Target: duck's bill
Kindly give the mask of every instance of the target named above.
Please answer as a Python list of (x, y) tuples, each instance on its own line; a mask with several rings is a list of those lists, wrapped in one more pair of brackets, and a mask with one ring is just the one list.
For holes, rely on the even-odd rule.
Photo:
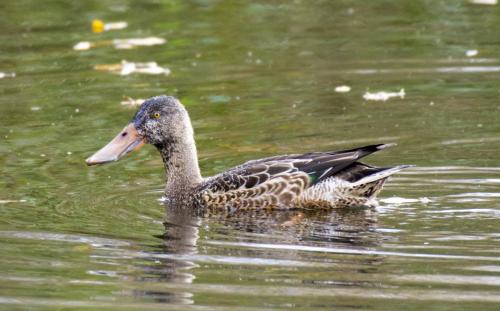
[(135, 150), (139, 149), (143, 146), (145, 142), (143, 138), (139, 135), (133, 123), (130, 123), (112, 140), (105, 146), (98, 151), (90, 157), (86, 159), (87, 165), (91, 165), (102, 164), (118, 160), (125, 155)]

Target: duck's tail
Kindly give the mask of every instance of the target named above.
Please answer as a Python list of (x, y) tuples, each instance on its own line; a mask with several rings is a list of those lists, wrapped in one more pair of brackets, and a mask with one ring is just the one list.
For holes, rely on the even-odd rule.
[(400, 165), (395, 167), (379, 168), (373, 173), (369, 175), (363, 177), (359, 179), (352, 183), (352, 190), (350, 194), (359, 197), (363, 197), (371, 199), (377, 197), (375, 196), (379, 193), (388, 177), (395, 173), (407, 168), (413, 167), (415, 165)]

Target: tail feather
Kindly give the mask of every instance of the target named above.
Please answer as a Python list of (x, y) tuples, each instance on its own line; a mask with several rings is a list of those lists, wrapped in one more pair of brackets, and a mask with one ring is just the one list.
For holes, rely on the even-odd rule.
[(352, 183), (351, 195), (354, 195), (358, 197), (363, 197), (369, 200), (373, 200), (382, 189), (385, 183), (389, 176), (402, 170), (406, 168), (412, 167), (414, 165), (399, 165), (401, 166), (390, 167), (381, 169), (377, 172), (362, 178), (356, 182)]
[(380, 170), (377, 172), (366, 176), (352, 183), (353, 186), (358, 186), (367, 184), (383, 179), (385, 179), (391, 175), (400, 171), (407, 168), (413, 167), (415, 165), (398, 165), (400, 166), (390, 167)]

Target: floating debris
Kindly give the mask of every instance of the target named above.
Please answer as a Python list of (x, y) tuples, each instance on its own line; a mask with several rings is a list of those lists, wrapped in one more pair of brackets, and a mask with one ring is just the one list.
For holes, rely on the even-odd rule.
[(104, 31), (104, 22), (100, 20), (94, 19), (96, 20), (92, 20), (91, 24), (91, 28), (94, 33), (99, 33)]
[(41, 110), (41, 107), (37, 106), (34, 106), (29, 109), (32, 111), (37, 111)]
[(16, 77), (16, 74), (14, 73), (10, 73), (0, 72), (0, 79), (9, 77), (12, 78)]
[(135, 48), (139, 46), (148, 46), (161, 45), (166, 43), (167, 41), (166, 39), (157, 37), (148, 37), (144, 38), (136, 38), (120, 39), (116, 39), (109, 41), (101, 41), (95, 42), (83, 41), (79, 42), (73, 46), (73, 50), (82, 51), (88, 50), (92, 48), (104, 46), (108, 46), (113, 45), (117, 49), (131, 49)]
[(121, 64), (106, 64), (98, 65), (94, 66), (94, 69), (100, 71), (108, 71), (116, 73), (122, 75), (129, 75), (133, 73), (153, 74), (156, 75), (161, 74), (168, 75), (172, 72), (167, 67), (161, 67), (155, 62), (137, 63), (129, 62), (122, 60)]
[(148, 46), (161, 45), (166, 43), (166, 39), (157, 37), (148, 37), (146, 38), (140, 38), (118, 39), (114, 39), (112, 42), (115, 48), (118, 49), (130, 49), (134, 48), (138, 46)]
[(1, 200), (0, 198), (0, 204), (15, 203), (24, 203), (28, 201), (24, 199), (18, 200)]
[(100, 33), (104, 31), (124, 29), (128, 27), (128, 23), (123, 21), (110, 23), (105, 23), (101, 20), (97, 19), (93, 19), (91, 25), (92, 32), (96, 33)]
[(126, 99), (122, 101), (121, 100), (121, 105), (125, 106), (136, 107), (141, 105), (145, 100), (146, 99), (134, 99), (130, 97), (126, 97)]
[(335, 87), (335, 92), (340, 93), (345, 93), (350, 92), (351, 88), (351, 87), (346, 85), (343, 85)]
[(465, 54), (466, 54), (467, 57), (473, 57), (478, 55), (478, 50), (467, 50)]
[(150, 74), (154, 74), (156, 75), (161, 74), (168, 75), (172, 72), (167, 68), (158, 66), (156, 62), (138, 63), (131, 63), (124, 61), (122, 63), (122, 69), (120, 73), (122, 75), (128, 75), (135, 72), (139, 73)]
[(476, 4), (489, 5), (495, 5), (499, 2), (496, 0), (470, 0), (470, 3)]
[(73, 46), (73, 50), (78, 50), (80, 51), (85, 50), (89, 50), (91, 48), (95, 47), (95, 44), (87, 41), (81, 41), (83, 42), (79, 42)]
[(366, 92), (363, 96), (364, 100), (382, 101), (386, 101), (391, 98), (396, 97), (400, 97), (398, 98), (404, 99), (405, 95), (405, 91), (406, 90), (402, 89), (398, 92), (387, 92), (383, 91), (375, 93)]

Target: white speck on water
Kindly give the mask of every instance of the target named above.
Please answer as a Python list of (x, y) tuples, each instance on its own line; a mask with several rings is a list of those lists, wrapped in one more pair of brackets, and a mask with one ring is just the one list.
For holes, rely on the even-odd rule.
[(9, 77), (11, 78), (13, 78), (17, 75), (14, 73), (10, 73), (0, 72), (0, 79)]
[(382, 101), (386, 101), (391, 98), (400, 97), (398, 98), (404, 99), (404, 98), (406, 94), (404, 89), (402, 89), (398, 92), (388, 92), (382, 91), (374, 93), (366, 92), (363, 96), (364, 100)]
[(100, 41), (95, 43), (93, 42), (85, 41), (79, 42), (73, 46), (73, 50), (82, 51), (88, 50), (97, 46), (106, 46), (113, 45), (117, 49), (131, 49), (135, 48), (139, 46), (148, 46), (161, 45), (166, 43), (167, 41), (166, 39), (157, 37), (148, 37), (144, 38), (136, 38), (118, 39), (114, 39), (110, 41)]
[(434, 102), (431, 101), (429, 104), (429, 106), (434, 106)]
[(131, 49), (140, 46), (147, 46), (162, 45), (166, 43), (167, 41), (166, 39), (157, 37), (147, 37), (145, 38), (136, 38), (120, 39), (116, 39), (112, 40), (112, 43), (116, 49)]
[(351, 88), (351, 87), (346, 85), (343, 85), (335, 87), (335, 92), (340, 93), (345, 93), (350, 92)]
[(42, 154), (39, 155), (42, 157), (46, 157), (46, 155), (42, 153)]
[(79, 108), (76, 108), (75, 111), (75, 113), (79, 113), (80, 112)]
[(67, 155), (71, 155), (73, 153), (69, 151), (68, 150)]
[(104, 30), (106, 31), (113, 30), (117, 30), (124, 29), (128, 27), (128, 23), (124, 21), (122, 21), (118, 22), (106, 23), (104, 26)]
[(16, 200), (1, 200), (0, 198), (0, 204), (13, 203), (24, 203), (28, 201), (24, 199)]
[(167, 68), (158, 66), (156, 62), (138, 63), (129, 63), (125, 61), (122, 61), (122, 71), (121, 69), (120, 75), (128, 75), (134, 72), (148, 74), (156, 74), (154, 75), (161, 74), (168, 75), (172, 72)]
[(262, 60), (261, 59), (257, 59), (256, 61), (255, 59), (255, 64), (259, 65), (262, 64)]
[(37, 106), (32, 106), (30, 109), (33, 111), (37, 111), (41, 110), (41, 107)]
[(495, 5), (499, 2), (496, 0), (470, 0), (470, 3), (476, 4), (489, 5)]
[(466, 54), (467, 57), (473, 57), (478, 55), (478, 50), (467, 50), (465, 54)]
[(248, 57), (252, 57), (253, 55), (254, 54), (250, 51), (248, 51), (247, 54)]
[(483, 126), (483, 124), (477, 124), (478, 129), (479, 128), (482, 128)]
[(79, 42), (73, 46), (73, 50), (81, 51), (88, 50), (94, 46), (94, 44), (90, 42), (86, 41), (81, 41), (83, 42)]
[(134, 99), (130, 97), (127, 97), (126, 100), (121, 101), (121, 105), (126, 106), (130, 106), (134, 107), (139, 106), (145, 101), (145, 99), (137, 98), (139, 99)]
[(121, 64), (101, 64), (94, 66), (94, 69), (100, 71), (107, 71), (119, 74), (120, 75), (129, 75), (133, 73), (154, 74), (154, 75), (161, 74), (168, 75), (172, 72), (167, 67), (161, 67), (155, 62), (138, 63), (128, 62), (126, 60), (122, 60)]

